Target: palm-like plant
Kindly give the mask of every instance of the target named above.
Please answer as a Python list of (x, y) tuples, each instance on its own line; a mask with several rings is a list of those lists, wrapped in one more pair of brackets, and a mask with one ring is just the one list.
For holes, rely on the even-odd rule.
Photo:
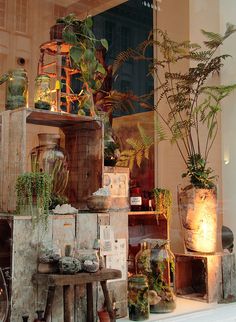
[[(167, 139), (176, 144), (180, 154), (186, 165), (187, 170), (182, 176), (188, 176), (191, 182), (195, 187), (204, 188), (210, 188), (214, 186), (214, 180), (215, 176), (212, 175), (213, 170), (207, 165), (209, 154), (215, 140), (218, 129), (218, 114), (221, 110), (221, 102), (225, 98), (236, 88), (236, 84), (230, 85), (209, 86), (208, 81), (210, 76), (215, 73), (219, 73), (223, 65), (224, 60), (230, 56), (226, 54), (222, 55), (217, 55), (217, 49), (222, 45), (224, 41), (236, 31), (236, 27), (229, 23), (223, 36), (219, 34), (202, 30), (203, 34), (207, 40), (203, 42), (207, 49), (202, 49), (199, 45), (190, 43), (189, 41), (177, 42), (170, 39), (167, 33), (160, 30), (153, 31), (147, 40), (140, 45), (134, 50), (129, 50), (120, 54), (115, 62), (118, 66), (126, 60), (131, 58), (139, 60), (147, 58), (150, 62), (150, 72), (158, 81), (157, 91), (158, 99), (154, 107), (150, 106), (147, 102), (146, 106), (158, 113), (157, 130), (157, 137), (159, 141)], [(189, 63), (193, 62), (194, 66), (190, 66), (187, 72), (172, 72), (173, 67), (182, 61)], [(159, 58), (151, 60), (146, 54), (147, 50), (150, 46), (156, 46), (159, 51)], [(168, 112), (163, 112), (160, 108), (160, 102), (165, 101)], [(201, 136), (200, 132), (204, 127), (207, 133), (204, 140)], [(148, 154), (143, 150), (143, 156)]]

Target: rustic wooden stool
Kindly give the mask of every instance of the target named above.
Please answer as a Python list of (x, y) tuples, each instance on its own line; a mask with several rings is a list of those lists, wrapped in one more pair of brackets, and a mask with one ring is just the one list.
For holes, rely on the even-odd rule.
[(32, 278), (33, 282), (39, 285), (46, 285), (48, 288), (47, 298), (44, 319), (49, 322), (53, 303), (56, 286), (63, 286), (64, 316), (64, 322), (71, 322), (72, 318), (74, 304), (73, 301), (73, 286), (79, 285), (86, 284), (87, 296), (87, 322), (94, 322), (93, 307), (93, 291), (92, 286), (93, 282), (100, 282), (103, 291), (104, 297), (104, 304), (105, 304), (111, 320), (111, 322), (116, 322), (115, 315), (113, 310), (107, 287), (107, 280), (116, 279), (121, 278), (121, 271), (113, 269), (102, 269), (95, 273), (79, 273), (74, 275), (52, 274), (34, 274)]

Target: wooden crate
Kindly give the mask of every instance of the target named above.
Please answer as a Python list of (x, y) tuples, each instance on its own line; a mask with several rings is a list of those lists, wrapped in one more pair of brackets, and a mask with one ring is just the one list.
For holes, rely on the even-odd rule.
[(0, 211), (5, 212), (11, 212), (15, 211), (16, 203), (15, 182), (18, 175), (30, 170), (28, 153), (31, 136), (29, 129), (30, 124), (43, 126), (47, 126), (51, 131), (53, 126), (56, 131), (60, 130), (64, 133), (65, 147), (69, 155), (69, 167), (70, 173), (67, 193), (69, 200), (73, 205), (82, 209), (86, 208), (86, 200), (88, 196), (102, 186), (103, 166), (103, 128), (102, 123), (89, 117), (58, 113), (40, 110), (32, 110), (23, 108), (11, 111), (5, 111), (0, 114), (0, 125), (1, 129), (0, 133)]
[(130, 205), (129, 200), (129, 168), (119, 167), (111, 167), (105, 166), (104, 169), (104, 186), (106, 186), (110, 189), (111, 197), (111, 209), (116, 210), (125, 209), (125, 210), (129, 209)]
[[(234, 297), (236, 292), (235, 285), (235, 258), (234, 254), (219, 253), (219, 254), (210, 255), (192, 254), (175, 254), (175, 289), (176, 295), (182, 297), (193, 300), (197, 300), (210, 303), (211, 302), (221, 301), (230, 297)], [(230, 275), (229, 272), (233, 270), (234, 273)]]

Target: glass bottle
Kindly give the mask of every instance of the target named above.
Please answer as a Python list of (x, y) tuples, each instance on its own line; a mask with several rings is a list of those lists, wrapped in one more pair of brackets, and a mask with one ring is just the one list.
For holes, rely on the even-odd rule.
[(148, 282), (146, 276), (139, 274), (138, 275), (134, 275), (129, 278), (128, 283), (128, 301), (129, 319), (133, 321), (140, 321), (147, 320), (149, 317), (149, 312), (148, 291)]
[(42, 310), (37, 310), (36, 312), (37, 316), (34, 320), (34, 322), (41, 322), (46, 320), (43, 318), (44, 311)]
[(50, 77), (47, 75), (45, 75), (41, 74), (43, 75), (38, 75), (35, 80), (35, 94), (34, 98), (35, 108), (47, 110), (50, 110), (51, 106), (51, 96), (50, 81)]
[(9, 71), (9, 77), (6, 83), (6, 109), (9, 110), (13, 110), (22, 107), (28, 107), (28, 81), (27, 74), (26, 70), (22, 69), (17, 69)]
[(149, 286), (150, 292), (149, 293), (150, 313), (166, 313), (171, 312), (176, 308), (175, 297), (171, 285), (171, 272), (174, 273), (174, 256), (169, 247), (167, 240), (158, 240), (155, 246), (152, 247), (150, 253), (150, 267), (149, 282)]
[(38, 133), (39, 142), (39, 146), (32, 149), (31, 154), (31, 172), (46, 172), (52, 176), (52, 195), (55, 197), (63, 196), (68, 182), (69, 171), (68, 168), (68, 158), (66, 152), (60, 146), (60, 135), (53, 133)]
[(26, 314), (22, 316), (22, 321), (24, 322), (28, 322), (29, 316), (30, 315), (26, 315)]
[(134, 187), (130, 189), (130, 203), (131, 211), (141, 211), (142, 209), (142, 191), (140, 187)]

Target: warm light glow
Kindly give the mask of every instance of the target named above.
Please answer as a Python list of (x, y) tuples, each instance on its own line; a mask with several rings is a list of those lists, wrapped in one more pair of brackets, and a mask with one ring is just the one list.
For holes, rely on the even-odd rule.
[(225, 165), (229, 164), (230, 160), (230, 156), (229, 149), (225, 149), (224, 152), (224, 163)]
[(208, 253), (212, 253), (216, 251), (217, 231), (217, 223), (216, 200), (216, 195), (212, 193), (206, 189), (199, 189), (192, 200), (192, 204), (188, 208), (187, 216), (189, 221), (189, 227), (185, 231), (185, 240), (188, 248), (197, 251)]

